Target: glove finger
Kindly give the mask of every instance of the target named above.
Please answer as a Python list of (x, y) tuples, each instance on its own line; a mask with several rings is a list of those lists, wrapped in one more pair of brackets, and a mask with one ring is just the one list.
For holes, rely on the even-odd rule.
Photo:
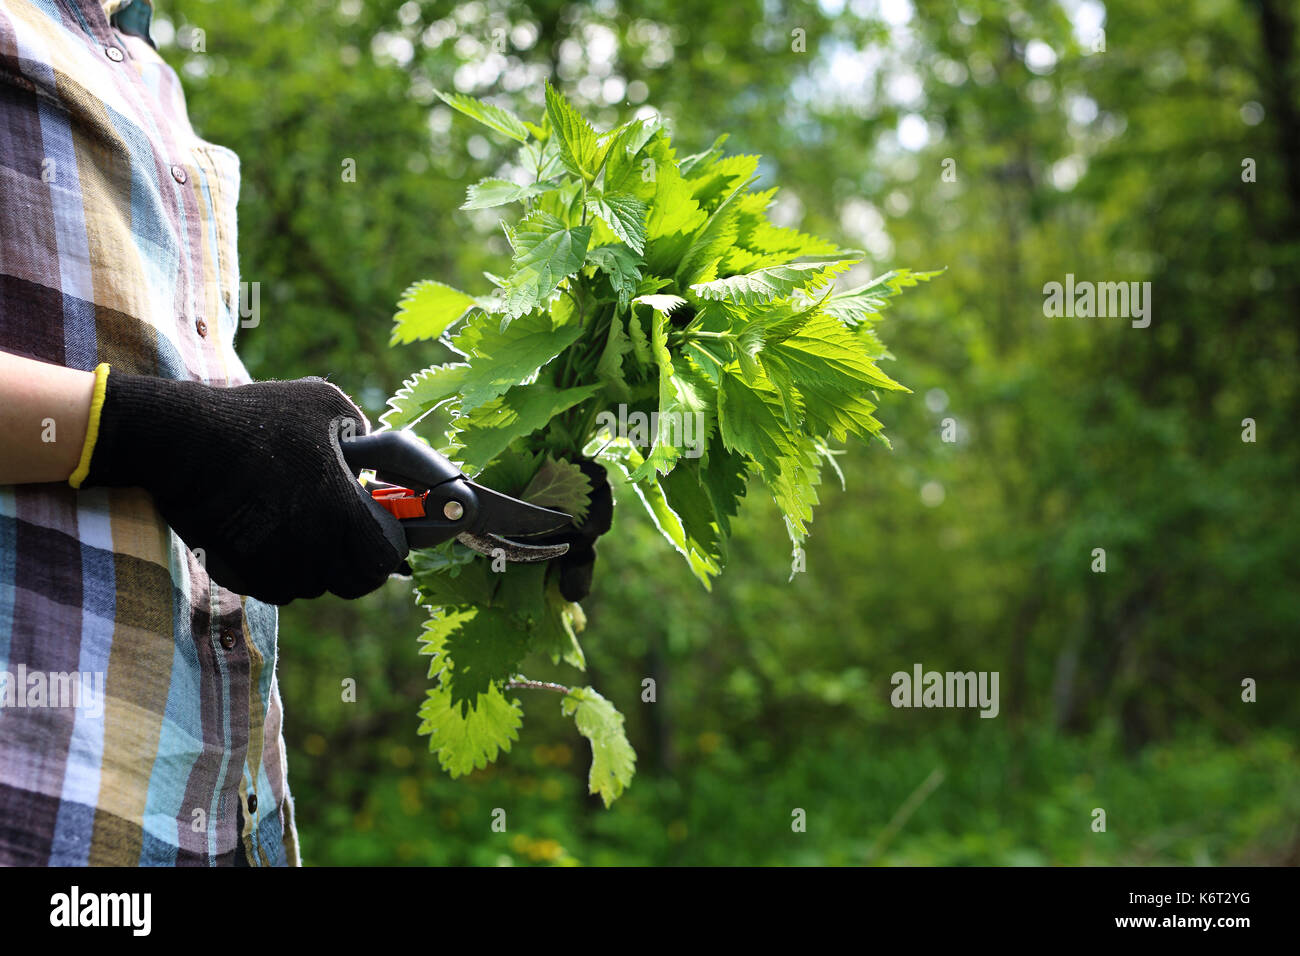
[(407, 551), (405, 535), (398, 520), (370, 497), (359, 483), (352, 481), (356, 496), (346, 522), (346, 530), (339, 538), (328, 573), (329, 590), (342, 598), (354, 599), (380, 587), (394, 571), (404, 564)]

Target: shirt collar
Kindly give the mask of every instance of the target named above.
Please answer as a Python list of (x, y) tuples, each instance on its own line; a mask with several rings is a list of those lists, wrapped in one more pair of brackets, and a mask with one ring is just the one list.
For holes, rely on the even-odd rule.
[(152, 46), (156, 47), (150, 33), (150, 29), (153, 9), (151, 0), (99, 0), (106, 16), (114, 27), (123, 33), (140, 37)]

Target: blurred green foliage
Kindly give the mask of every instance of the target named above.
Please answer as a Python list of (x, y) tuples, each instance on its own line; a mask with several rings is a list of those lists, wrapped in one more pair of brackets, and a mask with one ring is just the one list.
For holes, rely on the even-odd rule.
[[(160, 0), (157, 39), (184, 79), (195, 128), (243, 156), (240, 238), (243, 279), (261, 284), (261, 324), (242, 332), (241, 351), (256, 377), (325, 374), (358, 397), (373, 419), (405, 374), (445, 357), (435, 343), (387, 349), (394, 303), (409, 281), (430, 276), (478, 292), (507, 251), (493, 211), (459, 212), (466, 184), (499, 172), (505, 146), (438, 104), (432, 89), (456, 89), (534, 113), (549, 75), (605, 126), (647, 104), (662, 112), (687, 152), (728, 131), (730, 151), (763, 153), (765, 181), (788, 184), (777, 211), (787, 223), (867, 249), (876, 273), (898, 264), (950, 270), (890, 312), (891, 375), (915, 389), (880, 408), (895, 450), (853, 446), (842, 459), (848, 490), (828, 484), (807, 551), (807, 572), (790, 577), (788, 542), (773, 509), (751, 494), (725, 574), (707, 595), (628, 501), (602, 545), (584, 645), (596, 682), (628, 717), (639, 777), (612, 811), (585, 794), (586, 745), (545, 699), (533, 702), (518, 745), (494, 767), (451, 782), (414, 734), (425, 680), (416, 640), (421, 616), (398, 581), (361, 602), (301, 601), (283, 611), (280, 680), (303, 849), (308, 863), (1206, 863), (1300, 863), (1300, 666), (1297, 347), (1300, 298), (1300, 71), (1293, 9), (1279, 0), (1009, 2), (928, 0), (788, 2), (472, 3)], [(925, 668), (1001, 672), (1001, 715), (890, 707), (891, 673)], [(1150, 281), (1153, 322), (1044, 317), (1044, 282)], [(574, 681), (573, 671), (537, 663), (529, 677)], [(1258, 703), (1241, 702), (1246, 677), (1258, 681)], [(1091, 572), (1093, 548), (1106, 549), (1106, 574)], [(1107, 832), (1091, 832), (1094, 807), (1107, 811)], [(493, 808), (507, 811), (507, 832), (491, 831)], [(343, 703), (341, 681), (357, 680), (357, 702)], [(794, 809), (807, 811), (807, 833), (791, 832)], [(657, 702), (640, 701), (645, 677), (656, 680)], [(1257, 441), (1242, 442), (1244, 418), (1256, 421)]]

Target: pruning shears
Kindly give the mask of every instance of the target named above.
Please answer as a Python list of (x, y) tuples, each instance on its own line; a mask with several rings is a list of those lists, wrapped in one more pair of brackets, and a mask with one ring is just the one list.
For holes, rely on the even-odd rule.
[(552, 533), (571, 526), (572, 517), (563, 512), (534, 505), (489, 489), (469, 479), (448, 459), (405, 430), (387, 430), (339, 442), (346, 462), (356, 471), (374, 469), (378, 481), (366, 483), (373, 500), (399, 519), (409, 549), (429, 548), (454, 538), (475, 552), (516, 562), (539, 562), (566, 554), (568, 543), (534, 544), (513, 540)]

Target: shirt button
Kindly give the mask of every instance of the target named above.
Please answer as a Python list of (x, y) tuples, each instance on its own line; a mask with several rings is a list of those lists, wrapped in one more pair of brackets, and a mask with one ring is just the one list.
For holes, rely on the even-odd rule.
[(227, 650), (231, 650), (236, 646), (237, 638), (234, 629), (228, 628), (223, 630), (220, 636), (220, 642), (223, 648)]
[(184, 168), (178, 164), (174, 164), (169, 168), (174, 179), (180, 184), (185, 184), (187, 181), (187, 174)]
[(251, 793), (248, 795), (247, 804), (249, 813), (252, 814), (256, 813), (258, 803), (256, 794)]
[(111, 60), (119, 63), (123, 61), (125, 57), (121, 49), (114, 46), (109, 46), (105, 48), (105, 55)]
[(196, 321), (195, 326), (197, 333), (202, 337), (206, 337), (208, 329), (207, 324), (204, 319), (198, 318)]

